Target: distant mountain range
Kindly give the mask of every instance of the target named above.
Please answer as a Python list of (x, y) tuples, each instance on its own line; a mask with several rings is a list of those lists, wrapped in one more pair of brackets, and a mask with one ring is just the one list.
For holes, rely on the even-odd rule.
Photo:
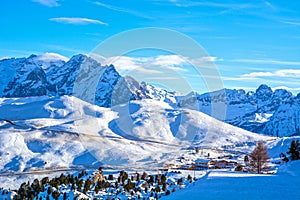
[[(72, 95), (77, 96), (86, 101), (102, 107), (110, 107), (124, 103), (132, 100), (151, 99), (167, 103), (174, 108), (189, 108), (198, 110), (217, 119), (250, 131), (267, 135), (282, 137), (287, 136), (300, 135), (300, 93), (296, 97), (289, 91), (282, 89), (278, 89), (274, 91), (266, 85), (262, 85), (254, 92), (245, 92), (245, 90), (225, 89), (204, 94), (200, 94), (193, 92), (185, 96), (178, 96), (173, 92), (169, 92), (163, 89), (157, 88), (144, 82), (140, 83), (130, 76), (123, 77), (118, 73), (113, 65), (107, 66), (103, 66), (95, 60), (85, 55), (76, 55), (68, 60), (62, 56), (50, 53), (41, 55), (32, 55), (27, 58), (16, 58), (4, 59), (0, 61), (0, 97), (25, 97), (51, 95), (53, 96)], [(94, 87), (90, 93), (88, 90)]]

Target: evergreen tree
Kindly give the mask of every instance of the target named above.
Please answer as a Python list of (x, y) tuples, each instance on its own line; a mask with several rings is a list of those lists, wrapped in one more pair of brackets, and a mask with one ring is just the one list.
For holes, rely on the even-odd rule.
[(167, 190), (166, 192), (166, 196), (169, 195), (170, 195), (170, 190)]
[(291, 143), (290, 148), (289, 146), (289, 151), (286, 153), (291, 155), (291, 159), (293, 160), (297, 160), (300, 159), (300, 145), (298, 140), (295, 141), (294, 139)]
[(167, 178), (165, 174), (162, 174), (161, 177), (161, 182), (162, 184), (166, 183)]
[(265, 167), (269, 160), (269, 156), (267, 151), (267, 147), (264, 145), (262, 141), (259, 141), (257, 144), (257, 145), (253, 151), (251, 152), (250, 157), (250, 165), (252, 168), (252, 170), (258, 172), (256, 173), (261, 173), (262, 169)]
[(247, 164), (249, 163), (249, 159), (248, 155), (245, 155), (244, 159), (244, 163)]
[(112, 174), (109, 174), (108, 179), (108, 180), (112, 180), (110, 181), (114, 180), (114, 178)]
[(144, 180), (146, 180), (147, 174), (146, 172), (143, 172), (141, 179)]
[(190, 182), (190, 184), (193, 180), (192, 176), (190, 174), (187, 176), (187, 180), (191, 181)]
[(167, 184), (165, 183), (163, 183), (162, 188), (163, 191), (166, 191), (167, 187)]
[(60, 194), (60, 192), (58, 192), (57, 190), (52, 193), (52, 197), (57, 200), (59, 198)]
[(136, 181), (139, 182), (140, 182), (141, 178), (139, 173), (135, 174), (138, 175), (136, 177)]
[(65, 191), (63, 195), (63, 200), (67, 200), (67, 193)]
[(148, 184), (153, 184), (154, 182), (154, 176), (153, 175), (149, 175), (149, 179), (147, 180)]

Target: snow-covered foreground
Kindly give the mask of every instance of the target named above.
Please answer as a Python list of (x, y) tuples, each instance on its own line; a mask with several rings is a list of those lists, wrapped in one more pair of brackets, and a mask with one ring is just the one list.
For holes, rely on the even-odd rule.
[(169, 200), (182, 199), (190, 200), (199, 199), (269, 199), (300, 199), (299, 184), (300, 186), (300, 161), (292, 161), (280, 167), (277, 174), (273, 175), (265, 175), (249, 174), (233, 172), (225, 172), (227, 171), (219, 172), (214, 171), (212, 172), (208, 172), (206, 176), (191, 184), (186, 188), (173, 193), (169, 196), (162, 197)]

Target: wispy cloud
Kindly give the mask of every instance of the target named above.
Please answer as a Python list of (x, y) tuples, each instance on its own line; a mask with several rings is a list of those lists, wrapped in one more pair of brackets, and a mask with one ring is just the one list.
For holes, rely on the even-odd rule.
[(268, 77), (284, 77), (295, 78), (299, 78), (300, 76), (300, 70), (290, 69), (284, 69), (282, 70), (278, 70), (274, 72), (254, 72), (246, 74), (244, 74), (240, 77), (249, 78)]
[(283, 89), (293, 92), (299, 92), (300, 91), (300, 87), (296, 88), (293, 88), (285, 86), (279, 86), (271, 88), (274, 90), (279, 89)]
[(238, 3), (234, 4), (230, 3), (223, 3), (207, 1), (203, 2), (190, 1), (186, 0), (171, 0), (170, 2), (179, 7), (194, 7), (198, 6), (209, 7), (221, 8), (234, 9), (244, 9), (257, 7), (257, 5), (248, 3)]
[(284, 20), (278, 20), (281, 22), (285, 24), (293, 25), (296, 26), (300, 26), (300, 21)]
[(95, 4), (102, 7), (107, 8), (107, 9), (119, 12), (127, 13), (135, 16), (145, 18), (150, 19), (152, 18), (136, 11), (131, 10), (115, 6), (107, 4), (102, 3), (102, 2), (97, 1), (93, 3)]
[(153, 59), (153, 62), (150, 63), (153, 65), (162, 65), (167, 66), (180, 65), (184, 63), (186, 63), (187, 59), (177, 55), (160, 55)]
[[(128, 72), (134, 70), (144, 74), (159, 74), (161, 73), (159, 70), (151, 69), (147, 63), (146, 59), (144, 58), (137, 58), (133, 57), (121, 56), (111, 57), (104, 60), (103, 57), (98, 55), (98, 60), (101, 59), (104, 61), (100, 64), (104, 65), (108, 65), (113, 64), (119, 72), (123, 73)], [(93, 57), (95, 57), (94, 54)], [(150, 57), (149, 60), (151, 59)]]
[(59, 0), (31, 0), (34, 2), (39, 3), (45, 6), (51, 7), (55, 7), (60, 6), (59, 2), (58, 4)]
[(232, 62), (247, 63), (262, 64), (266, 64), (283, 65), (300, 65), (300, 62), (294, 61), (284, 61), (280, 60), (266, 59), (234, 59), (232, 60), (228, 60), (228, 61)]
[(268, 1), (264, 1), (264, 4), (269, 8), (272, 10), (277, 11), (275, 10), (279, 10), (278, 9), (275, 5)]
[(132, 70), (139, 70), (143, 73), (149, 72), (154, 73), (162, 73), (158, 70), (152, 71), (146, 71), (146, 69), (169, 69), (173, 70), (177, 72), (186, 72), (190, 70), (184, 67), (191, 64), (189, 63), (200, 65), (200, 64), (211, 63), (221, 59), (216, 58), (218, 57), (207, 56), (195, 59), (191, 59), (186, 57), (184, 57), (177, 55), (160, 55), (152, 57), (137, 57), (119, 56), (107, 58), (106, 59), (100, 55), (92, 53), (91, 56), (96, 59), (101, 63), (105, 65), (113, 64), (121, 73)]
[(71, 17), (61, 17), (57, 18), (51, 18), (48, 20), (53, 21), (66, 24), (85, 25), (88, 24), (93, 24), (108, 25), (108, 24), (99, 20), (87, 18)]
[(224, 77), (223, 75), (222, 79), (225, 81), (256, 81), (259, 79), (256, 77)]
[(193, 59), (190, 60), (196, 63), (210, 63), (220, 61), (224, 61), (224, 59), (215, 57), (216, 56), (204, 56), (204, 57)]

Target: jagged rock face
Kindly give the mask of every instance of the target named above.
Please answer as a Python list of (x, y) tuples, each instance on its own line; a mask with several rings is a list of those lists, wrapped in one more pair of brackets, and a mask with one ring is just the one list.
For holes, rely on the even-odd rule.
[(0, 61), (0, 74), (1, 72), (0, 79), (0, 95), (3, 97), (20, 97), (37, 96), (41, 96), (47, 94), (46, 85), (46, 76), (42, 68), (33, 62), (29, 59), (24, 58), (16, 59), (8, 59)]
[(74, 83), (76, 79), (80, 67), (90, 61), (93, 62), (89, 64), (92, 64), (99, 65), (97, 62), (91, 59), (88, 59), (88, 57), (84, 55), (77, 55), (72, 57), (69, 61), (62, 66), (60, 67), (56, 67), (49, 69), (49, 70), (46, 75), (47, 75), (47, 88), (50, 94), (57, 95), (71, 95), (73, 90)]
[(260, 85), (256, 91), (255, 95), (257, 100), (261, 100), (261, 101), (265, 102), (272, 97), (273, 93), (272, 89), (268, 86), (264, 84), (263, 84), (261, 85)]
[(268, 135), (280, 137), (299, 135), (300, 135), (300, 102), (298, 99), (294, 99), (288, 101), (283, 104), (275, 111), (273, 115), (267, 123), (263, 130), (263, 133)]
[(122, 95), (119, 94), (125, 90), (126, 90), (126, 85), (120, 89), (121, 92), (117, 92), (114, 90), (118, 90), (116, 86), (121, 80), (122, 82), (122, 78), (118, 73), (113, 65), (112, 65), (105, 67), (101, 75), (96, 89), (95, 98), (95, 104), (104, 107), (110, 107), (115, 104), (122, 103), (123, 103), (123, 101), (119, 102), (114, 102), (118, 99), (122, 99)]
[[(194, 93), (180, 98), (179, 103), (180, 107), (186, 107), (199, 110), (213, 117), (239, 127), (253, 132), (276, 136), (278, 132), (279, 137), (280, 136), (300, 135), (299, 131), (291, 125), (293, 127), (287, 127), (283, 124), (279, 126), (278, 123), (282, 120), (286, 123), (292, 124), (292, 120), (294, 120), (296, 124), (300, 123), (298, 119), (294, 103), (292, 103), (296, 97), (293, 96), (291, 92), (283, 89), (278, 89), (273, 92), (269, 86), (261, 84), (255, 92), (249, 92), (247, 93), (243, 90), (235, 90), (225, 89), (209, 93), (201, 94)], [(295, 116), (288, 120), (288, 117), (278, 113), (287, 113)], [(283, 111), (279, 112), (279, 109), (283, 109)], [(291, 130), (287, 131), (287, 129)]]

